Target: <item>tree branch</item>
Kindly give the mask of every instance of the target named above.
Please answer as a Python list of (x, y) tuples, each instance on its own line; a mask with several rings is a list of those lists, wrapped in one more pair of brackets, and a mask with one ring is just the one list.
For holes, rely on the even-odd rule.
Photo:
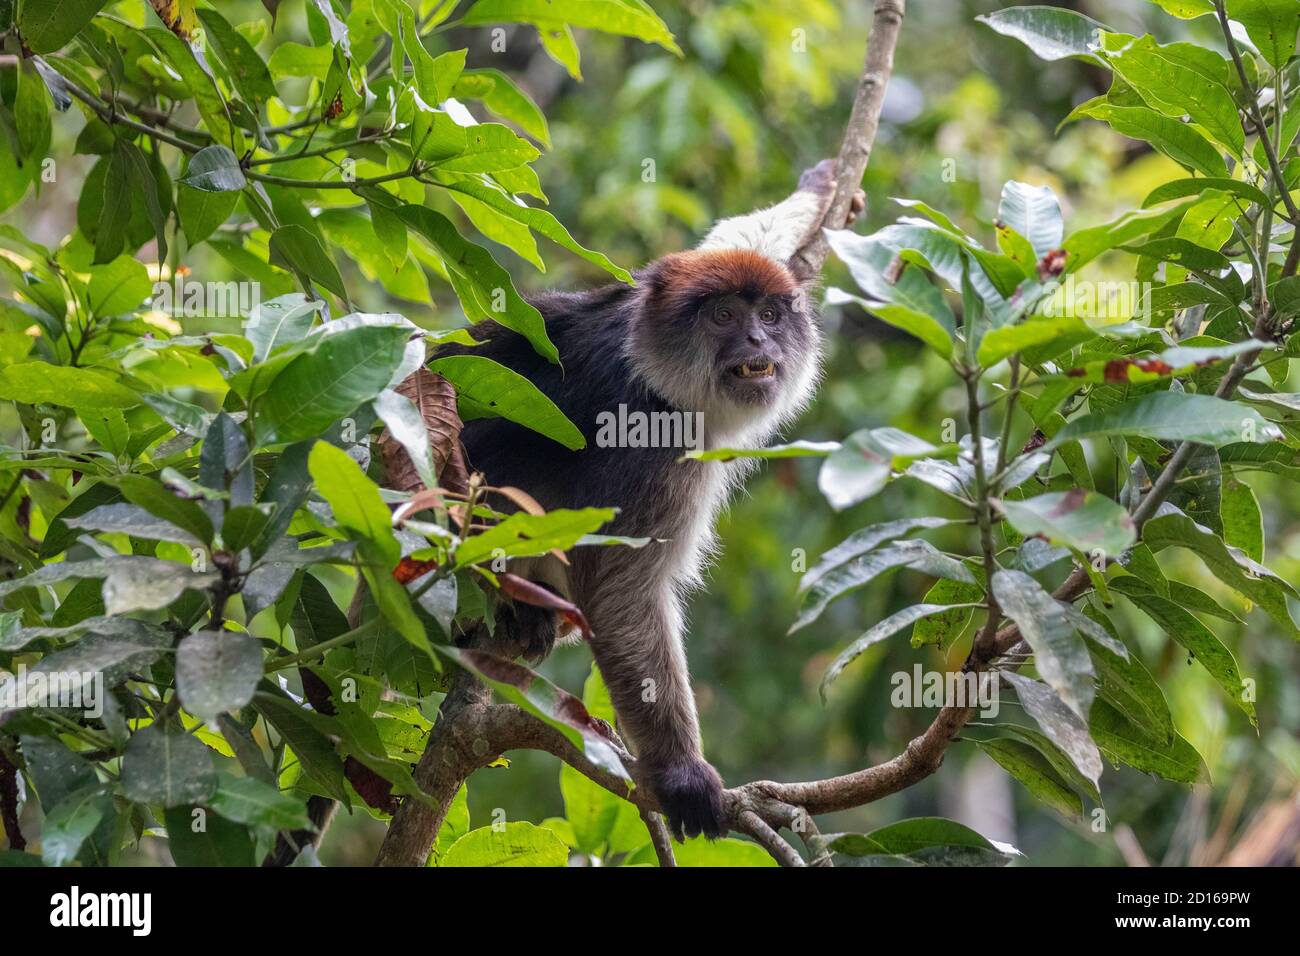
[[(859, 187), (868, 162), (877, 132), (887, 84), (893, 68), (893, 57), (905, 13), (905, 0), (876, 0), (863, 73), (859, 81), (851, 113), (837, 158), (835, 192), (822, 221), (822, 228), (839, 228), (847, 221), (853, 197)], [(791, 258), (791, 268), (799, 275), (814, 276), (820, 272), (829, 251), (822, 229), (816, 229), (807, 243)]]

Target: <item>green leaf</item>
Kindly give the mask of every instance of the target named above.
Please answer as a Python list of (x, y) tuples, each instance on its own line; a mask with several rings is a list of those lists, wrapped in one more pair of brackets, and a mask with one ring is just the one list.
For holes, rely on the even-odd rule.
[(401, 325), (364, 325), (324, 336), (312, 350), (294, 357), (274, 379), (261, 404), (262, 415), (257, 424), (262, 442), (291, 442), (319, 435), (383, 391), (403, 362), (410, 331)]
[[(1099, 751), (1091, 736), (1088, 725), (1066, 704), (1052, 687), (1045, 683), (1011, 671), (1004, 671), (1001, 676), (1013, 687), (1023, 708), (1038, 724), (1049, 740), (1059, 748), (1086, 779), (1096, 786), (1103, 768)], [(1093, 700), (1092, 713), (1096, 712), (1099, 703)]]
[(108, 0), (58, 0), (54, 2), (36, 2), (28, 0), (20, 6), (17, 18), (17, 26), (25, 44), (32, 52), (40, 54), (53, 53), (72, 39), (105, 4)]
[(39, 161), (44, 158), (49, 149), (51, 133), (50, 102), (46, 86), (34, 67), (23, 66), (15, 73), (16, 89), (14, 94), (13, 115), (19, 150), (22, 156)]
[(346, 805), (350, 805), (345, 783), (343, 764), (330, 740), (310, 723), (310, 714), (286, 698), (264, 691), (259, 691), (254, 695), (253, 706), (278, 733), (301, 763), (304, 773), (328, 795)]
[(129, 741), (122, 761), (121, 784), (126, 796), (135, 802), (173, 807), (204, 802), (216, 792), (217, 780), (210, 751), (199, 740), (178, 728), (167, 728), (151, 725), (136, 732)]
[(320, 284), (347, 302), (348, 296), (341, 276), (335, 263), (317, 237), (304, 226), (292, 223), (278, 227), (272, 234), (269, 243), (269, 262), (299, 272)]
[(984, 598), (984, 590), (980, 586), (944, 579), (940, 579), (928, 590), (922, 599), (924, 603), (949, 605), (951, 610), (920, 619), (915, 624), (910, 642), (913, 649), (930, 645), (946, 649), (963, 632), (975, 613), (968, 605)]
[(434, 168), (444, 172), (481, 173), (508, 170), (532, 162), (541, 154), (538, 149), (503, 125), (492, 123), (479, 123), (467, 129), (466, 146), (464, 151), (455, 156), (435, 161)]
[(1300, 633), (1287, 608), (1287, 595), (1296, 596), (1295, 588), (1266, 567), (1235, 548), (1231, 548), (1216, 534), (1167, 503), (1142, 528), (1142, 539), (1156, 552), (1172, 546), (1191, 549), (1220, 581), (1245, 595), (1265, 610), (1293, 640), (1300, 640)]
[(42, 859), (47, 866), (64, 866), (75, 862), (86, 841), (92, 836), (103, 820), (112, 818), (114, 811), (113, 797), (100, 784), (96, 783), (69, 795), (46, 812), (41, 831)]
[(1099, 790), (1094, 782), (1083, 775), (1064, 752), (1041, 733), (1026, 726), (1017, 724), (996, 723), (987, 725), (989, 730), (995, 731), (1004, 736), (1029, 745), (1045, 758), (1057, 774), (1077, 790), (1082, 792), (1097, 804), (1102, 802)]
[(254, 347), (253, 362), (264, 362), (277, 347), (302, 340), (307, 336), (318, 313), (322, 311), (325, 303), (321, 300), (310, 300), (302, 293), (291, 293), (258, 303), (247, 318), (244, 333)]
[(991, 328), (984, 333), (980, 340), (976, 358), (982, 367), (989, 368), (1011, 355), (1044, 343), (1053, 342), (1067, 336), (1074, 337), (1090, 338), (1096, 334), (1081, 318), (1071, 315), (1048, 317), (1035, 317), (1020, 323)]
[(505, 557), (524, 557), (544, 554), (554, 549), (566, 550), (614, 518), (614, 509), (587, 508), (578, 510), (555, 509), (542, 515), (517, 512), (480, 533), (464, 539), (456, 549), (456, 567), (466, 567), (491, 558), (498, 549)]
[(219, 777), (218, 788), (208, 802), (209, 808), (227, 819), (247, 826), (281, 830), (302, 830), (313, 829), (305, 804), (300, 800), (283, 793), (274, 787), (252, 777), (236, 777), (223, 772)]
[(262, 677), (263, 665), (260, 644), (251, 636), (240, 632), (204, 630), (186, 637), (178, 644), (175, 670), (177, 690), (186, 709), (215, 730), (220, 714), (236, 712), (249, 704)]
[(319, 441), (312, 447), (308, 460), (308, 467), (318, 491), (330, 504), (336, 524), (363, 540), (371, 542), (383, 557), (386, 569), (391, 569), (400, 558), (401, 549), (392, 531), (392, 517), (380, 494), (378, 486), (368, 478), (354, 459), (342, 450), (324, 441)]
[(1093, 681), (1095, 676), (1086, 646), (1076, 632), (1075, 624), (1062, 604), (1054, 598), (1033, 578), (1020, 570), (999, 570), (992, 578), (992, 592), (1004, 614), (1019, 626), (1022, 635), (1034, 651), (1035, 666), (1042, 679), (1055, 690), (1065, 704), (1081, 718), (1086, 719), (1094, 694)]
[(524, 336), (538, 354), (553, 362), (559, 362), (558, 352), (547, 336), (545, 322), (539, 312), (519, 295), (509, 275), (483, 248), (465, 240), (447, 218), (427, 208), (408, 204), (398, 210), (400, 217), (434, 244), (442, 258), (454, 289), (469, 321), (492, 320)]
[(803, 608), (790, 629), (792, 633), (814, 622), (831, 602), (867, 584), (882, 573), (899, 568), (907, 568), (931, 575), (974, 584), (976, 579), (963, 564), (941, 553), (927, 542), (920, 540), (907, 540), (895, 542), (862, 555), (832, 569), (814, 581), (806, 590)]
[(914, 531), (933, 529), (950, 525), (953, 520), (934, 517), (916, 517), (899, 519), (869, 526), (856, 531), (843, 541), (822, 555), (815, 566), (804, 575), (799, 584), (799, 593), (804, 593), (831, 571), (887, 542), (902, 538)]
[(1094, 705), (1090, 718), (1090, 728), (1099, 746), (1112, 760), (1126, 764), (1144, 772), (1153, 773), (1165, 779), (1190, 784), (1209, 779), (1209, 771), (1200, 755), (1186, 739), (1178, 735), (1170, 742), (1151, 737), (1103, 700), (1097, 700)]
[(580, 65), (580, 51), (571, 28), (565, 23), (557, 28), (538, 26), (538, 36), (544, 50), (555, 62), (563, 66), (574, 80), (582, 81)]
[(1251, 40), (1270, 65), (1279, 70), (1284, 67), (1296, 51), (1297, 31), (1300, 27), (1300, 5), (1286, 0), (1226, 0), (1227, 13), (1230, 18), (1242, 24)]
[[(919, 269), (907, 268), (898, 269), (896, 252), (880, 241), (845, 231), (827, 231), (827, 238), (832, 250), (848, 267), (855, 281), (867, 295), (869, 302), (862, 305), (883, 320), (915, 335), (946, 359), (951, 355), (955, 319), (940, 290), (931, 283)], [(837, 304), (856, 299), (832, 288), (827, 294), (827, 302)]]
[(155, 480), (139, 475), (125, 475), (113, 481), (126, 499), (151, 514), (183, 530), (202, 544), (209, 544), (213, 536), (213, 528), (210, 518), (197, 502), (180, 496)]
[(1264, 558), (1264, 530), (1260, 506), (1251, 487), (1243, 482), (1233, 479), (1222, 483), (1220, 506), (1220, 514), (1224, 529), (1224, 539), (1227, 544), (1240, 549), (1255, 562), (1262, 562)]
[[(623, 282), (633, 284), (632, 274), (615, 264), (602, 254), (587, 249), (575, 241), (564, 227), (552, 214), (542, 209), (522, 205), (511, 196), (501, 191), (472, 180), (458, 180), (445, 185), (448, 190), (465, 194), (511, 219), (518, 221), (554, 242), (604, 270)], [(476, 125), (473, 130), (482, 128)]]
[(736, 459), (780, 459), (802, 457), (825, 457), (840, 447), (839, 442), (817, 442), (800, 440), (791, 443), (754, 449), (730, 448), (696, 449), (686, 451), (682, 458), (703, 461), (728, 461)]
[(450, 381), (456, 390), (460, 417), (466, 422), (484, 417), (501, 417), (531, 429), (573, 450), (585, 448), (586, 437), (544, 393), (525, 377), (490, 359), (471, 355), (439, 357), (428, 364), (429, 369)]
[(120, 502), (96, 507), (82, 515), (68, 518), (66, 522), (69, 527), (112, 533), (121, 533), (148, 540), (179, 542), (187, 547), (204, 544), (201, 540), (165, 519), (159, 519), (143, 508), (135, 505)]
[(175, 864), (180, 867), (252, 867), (255, 863), (253, 841), (246, 828), (238, 824), (208, 813), (205, 809), (188, 806), (177, 806), (166, 809), (164, 818), (168, 839), (168, 848)]
[(911, 624), (923, 618), (951, 611), (958, 608), (973, 608), (981, 605), (973, 603), (962, 605), (918, 604), (895, 613), (874, 625), (854, 641), (838, 655), (827, 669), (819, 685), (819, 692), (824, 702), (829, 686), (849, 664), (871, 646), (891, 636)]
[(205, 30), (205, 37), (215, 50), (217, 57), (225, 68), (233, 85), (245, 102), (256, 111), (263, 104), (278, 95), (267, 67), (251, 43), (214, 9), (202, 8), (196, 12)]
[(1102, 24), (1076, 11), (1050, 6), (1021, 6), (1007, 8), (974, 18), (999, 33), (1021, 41), (1039, 58), (1050, 61), (1073, 57), (1096, 61), (1096, 56), (1091, 52)]
[(186, 185), (183, 178), (175, 194), (175, 210), (181, 221), (181, 229), (185, 230), (186, 241), (192, 246), (197, 246), (215, 232), (222, 223), (229, 219), (239, 201), (239, 193), (212, 193)]
[(459, 99), (478, 99), (491, 111), (500, 117), (516, 124), (528, 134), (549, 149), (551, 145), (548, 125), (543, 113), (537, 105), (526, 93), (519, 89), (507, 75), (496, 69), (464, 70), (453, 87), (453, 95)]
[(188, 88), (208, 132), (212, 134), (213, 141), (227, 146), (236, 154), (242, 154), (245, 147), (244, 137), (238, 126), (232, 122), (229, 108), (212, 76), (199, 62), (189, 44), (167, 30), (156, 28), (148, 28), (139, 32), (158, 49), (165, 62), (181, 77)]
[[(858, 838), (860, 848), (870, 848), (868, 852), (903, 856), (923, 865), (964, 866), (1004, 865), (1021, 853), (1007, 844), (994, 844), (972, 829), (953, 821), (936, 817), (923, 817), (905, 820), (872, 831)], [(842, 837), (831, 842), (831, 848), (837, 852), (852, 854), (853, 845)]]
[(1149, 394), (1102, 411), (1093, 412), (1071, 421), (1042, 448), (1049, 452), (1068, 441), (1081, 438), (1125, 435), (1172, 441), (1191, 441), (1215, 446), (1244, 441), (1264, 442), (1281, 435), (1277, 427), (1246, 406), (1212, 396), (1169, 391)]
[(1122, 135), (1147, 142), (1184, 167), (1214, 178), (1227, 178), (1227, 168), (1222, 157), (1211, 142), (1189, 125), (1149, 108), (1137, 106), (1118, 106), (1104, 101), (1076, 110), (1083, 115), (1105, 122)]
[(1126, 596), (1150, 617), (1175, 641), (1185, 648), (1206, 670), (1250, 719), (1252, 726), (1258, 727), (1250, 686), (1243, 680), (1234, 657), (1231, 652), (1208, 627), (1183, 607), (1156, 594), (1133, 576), (1118, 576), (1111, 585)]
[(0, 398), (30, 404), (44, 403), (72, 407), (88, 407), (129, 408), (140, 404), (140, 400), (134, 392), (119, 383), (113, 375), (96, 369), (57, 366), (41, 361), (30, 361), (0, 369)]
[(1182, 19), (1193, 19), (1208, 14), (1214, 13), (1214, 7), (1213, 0), (1151, 0), (1168, 13)]
[(248, 185), (238, 158), (227, 146), (216, 144), (201, 149), (189, 159), (185, 175), (179, 180), (180, 184), (202, 192), (237, 192)]
[(818, 486), (834, 510), (840, 511), (878, 493), (890, 479), (894, 469), (903, 467), (915, 459), (935, 454), (941, 449), (921, 439), (894, 428), (862, 429), (850, 435), (841, 446), (828, 456), (819, 471)]
[(452, 845), (439, 860), (440, 867), (562, 867), (568, 864), (569, 849), (551, 830), (523, 821), (511, 821), (499, 827), (488, 826), (469, 831)]
[(1121, 246), (1121, 248), (1136, 255), (1148, 257), (1159, 261), (1173, 263), (1195, 271), (1215, 273), (1228, 268), (1230, 264), (1228, 259), (1220, 253), (1179, 237), (1169, 237), (1150, 240), (1141, 244)]
[(378, 418), (383, 421), (391, 437), (399, 443), (407, 453), (421, 482), (428, 488), (437, 487), (433, 451), (426, 422), (420, 411), (408, 397), (391, 389), (385, 389), (373, 402), (374, 411)]
[(1142, 207), (1147, 208), (1171, 200), (1189, 196), (1200, 196), (1208, 190), (1216, 190), (1234, 194), (1252, 203), (1265, 207), (1271, 205), (1267, 195), (1257, 187), (1245, 181), (1226, 178), (1216, 178), (1197, 177), (1174, 180), (1163, 184), (1151, 191), (1143, 201)]
[(650, 836), (640, 818), (637, 808), (589, 779), (568, 764), (561, 766), (560, 787), (565, 807), (565, 817), (572, 826), (574, 845), (584, 853), (604, 859), (618, 853), (628, 853), (650, 843)]
[(679, 867), (774, 867), (778, 865), (770, 855), (755, 843), (731, 837), (714, 840), (700, 837), (688, 840), (683, 844), (674, 846), (674, 857)]
[(520, 22), (534, 24), (541, 29), (554, 30), (569, 26), (636, 38), (658, 45), (679, 56), (681, 52), (667, 26), (646, 4), (635, 0), (477, 0), (464, 16), (464, 25), (481, 25), (505, 22)]
[(1099, 551), (1106, 556), (1117, 557), (1136, 541), (1136, 530), (1131, 516), (1119, 505), (1104, 495), (1076, 488), (1065, 492), (1054, 492), (1022, 500), (1005, 499), (1000, 503), (1009, 521), (1023, 536), (1042, 535), (1051, 543), (1076, 549), (1090, 555)]
[(940, 321), (933, 316), (899, 304), (870, 301), (831, 286), (826, 292), (826, 302), (831, 305), (856, 304), (877, 318), (919, 339), (943, 358), (951, 357), (953, 346), (952, 332)]
[[(146, 156), (139, 148), (129, 141), (119, 140), (114, 149), (123, 153), (126, 159), (126, 172), (130, 195), (140, 197), (143, 201), (143, 206), (133, 206), (133, 217), (142, 213), (152, 230), (157, 244), (156, 255), (160, 261), (166, 261), (168, 249), (166, 234), (166, 223), (171, 211), (172, 186), (165, 168), (158, 160), (157, 155)], [(133, 240), (132, 246), (139, 245)]]
[(131, 313), (140, 308), (153, 289), (147, 270), (143, 264), (128, 256), (121, 256), (106, 264), (90, 268), (91, 277), (87, 292), (87, 300), (91, 310), (97, 317), (111, 317)]
[(394, 273), (401, 269), (406, 262), (408, 253), (408, 233), (406, 224), (401, 220), (394, 209), (378, 201), (369, 201), (368, 206), (371, 228), (379, 242)]
[(1058, 199), (1049, 187), (1035, 186), (1015, 181), (1008, 181), (1003, 187), (997, 215), (999, 221), (1011, 227), (1015, 232), (1029, 241), (1036, 256), (1040, 259), (1049, 252), (1060, 247), (1063, 236), (1063, 221)]
[(229, 508), (222, 523), (221, 536), (225, 549), (237, 553), (255, 542), (266, 527), (268, 520), (267, 512), (253, 505), (241, 505)]
[(269, 57), (268, 68), (273, 77), (282, 78), (287, 76), (308, 77), (324, 80), (333, 60), (333, 49), (330, 45), (310, 46), (291, 41), (278, 44)]
[(1023, 742), (1006, 738), (996, 738), (991, 740), (977, 741), (978, 747), (1031, 792), (1034, 796), (1069, 819), (1081, 819), (1083, 811), (1082, 800), (1068, 785), (1048, 760), (1035, 748)]
[(34, 783), (43, 809), (47, 816), (53, 808), (77, 791), (98, 786), (98, 778), (92, 764), (75, 754), (59, 738), (22, 735), (19, 739), (22, 754), (25, 761), (28, 778)]
[(1185, 212), (1199, 201), (1199, 197), (1190, 197), (1179, 203), (1160, 209), (1145, 209), (1127, 213), (1107, 223), (1075, 232), (1065, 239), (1063, 247), (1067, 254), (1065, 273), (1074, 273), (1103, 253), (1159, 230), (1170, 222), (1180, 218)]
[[(1126, 718), (1152, 737), (1172, 742), (1175, 732), (1168, 704), (1158, 684), (1134, 654), (1129, 654), (1127, 659), (1094, 642), (1089, 647), (1097, 675), (1098, 695), (1122, 713)], [(1114, 635), (1113, 626), (1103, 613), (1090, 605), (1082, 612)]]
[(18, 691), (30, 700), (44, 700), (57, 686), (51, 687), (45, 675), (60, 674), (64, 687), (71, 692), (87, 693), (100, 677), (107, 688), (115, 687), (162, 656), (171, 642), (168, 633), (157, 625), (131, 619), (95, 616), (87, 618), (67, 628), (24, 628), (12, 643), (22, 644), (30, 637), (64, 637), (83, 630), (92, 631), (61, 650), (48, 655), (28, 669), (25, 687)]
[[(1158, 43), (1149, 35), (1134, 38), (1127, 35), (1103, 33), (1101, 37), (1105, 58), (1112, 69), (1137, 91), (1148, 105), (1176, 122), (1186, 115), (1235, 156), (1240, 156), (1244, 145), (1244, 134), (1234, 98), (1222, 81), (1228, 78), (1223, 62), (1216, 54), (1214, 71), (1208, 73)], [(1222, 163), (1221, 158), (1215, 165), (1215, 176)]]

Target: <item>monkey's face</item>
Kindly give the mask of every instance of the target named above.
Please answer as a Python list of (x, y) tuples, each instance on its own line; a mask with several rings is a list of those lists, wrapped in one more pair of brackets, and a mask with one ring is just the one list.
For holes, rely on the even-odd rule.
[(628, 352), (639, 375), (664, 399), (681, 410), (703, 412), (708, 442), (756, 442), (799, 411), (811, 397), (819, 364), (820, 339), (807, 296), (784, 265), (753, 251), (742, 250), (694, 251), (670, 255), (651, 265), (639, 279), (645, 279), (644, 296), (631, 324)]
[(797, 307), (795, 294), (755, 295), (732, 293), (710, 297), (702, 306), (696, 318), (695, 336), (704, 354), (712, 357), (713, 375), (717, 390), (722, 396), (740, 404), (765, 406), (777, 402), (792, 378), (799, 378), (811, 347), (809, 320)]

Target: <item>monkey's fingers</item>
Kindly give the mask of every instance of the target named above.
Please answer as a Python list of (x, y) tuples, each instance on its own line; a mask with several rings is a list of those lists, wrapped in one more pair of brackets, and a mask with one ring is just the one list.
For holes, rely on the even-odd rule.
[(836, 160), (832, 159), (825, 159), (802, 173), (798, 182), (798, 189), (802, 191), (809, 191), (828, 197), (834, 193)]
[(858, 189), (853, 196), (850, 203), (850, 208), (846, 218), (845, 227), (849, 226), (854, 222), (862, 215), (866, 208), (867, 202), (867, 198), (864, 190)]

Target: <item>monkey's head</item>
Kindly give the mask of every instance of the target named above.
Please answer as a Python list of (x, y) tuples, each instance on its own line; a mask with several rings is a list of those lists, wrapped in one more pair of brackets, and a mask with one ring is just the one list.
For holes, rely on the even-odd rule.
[(819, 366), (820, 336), (804, 290), (784, 264), (750, 250), (688, 251), (659, 259), (639, 278), (644, 284), (644, 307), (635, 315), (630, 344), (634, 365), (654, 391), (679, 409), (703, 412), (706, 431), (715, 439), (732, 440), (775, 428), (800, 411), (810, 398)]

